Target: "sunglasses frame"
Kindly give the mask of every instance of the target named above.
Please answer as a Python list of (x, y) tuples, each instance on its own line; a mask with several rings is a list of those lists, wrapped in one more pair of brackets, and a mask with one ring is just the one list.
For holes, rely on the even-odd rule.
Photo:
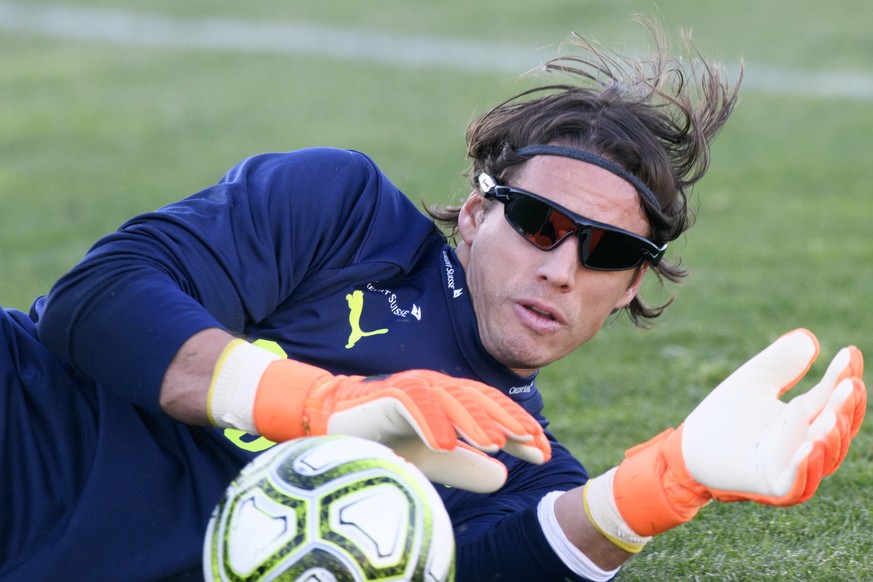
[[(582, 254), (585, 246), (580, 246), (579, 253), (580, 263), (587, 269), (603, 271), (621, 271), (635, 268), (645, 261), (649, 262), (652, 266), (658, 265), (666, 250), (667, 244), (659, 245), (644, 237), (618, 227), (596, 221), (573, 212), (554, 202), (532, 192), (509, 186), (499, 185), (489, 174), (481, 173), (477, 178), (482, 195), (487, 199), (494, 199), (504, 204), (504, 217), (513, 229), (529, 243), (533, 246), (544, 251), (552, 250), (558, 246), (570, 235), (576, 235), (582, 241), (581, 234), (594, 228), (600, 229), (629, 237), (639, 242), (642, 251), (638, 260), (630, 266), (610, 267), (592, 266), (585, 264)], [(526, 233), (519, 225), (506, 214), (507, 204), (512, 201), (513, 196), (524, 196), (545, 204), (552, 211), (556, 211), (568, 217), (573, 225), (573, 229), (568, 232), (548, 247), (543, 247), (529, 238), (530, 233)]]

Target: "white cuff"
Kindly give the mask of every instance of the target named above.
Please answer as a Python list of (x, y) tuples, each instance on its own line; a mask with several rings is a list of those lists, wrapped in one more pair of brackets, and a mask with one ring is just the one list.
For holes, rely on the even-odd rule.
[[(556, 491), (548, 494), (541, 500), (538, 506), (538, 516), (541, 527), (551, 547), (566, 566), (578, 575), (586, 578), (594, 582), (604, 582), (613, 578), (620, 568), (610, 571), (603, 570), (596, 565), (578, 548), (570, 542), (558, 523), (555, 513), (555, 502), (564, 492)], [(584, 519), (580, 512), (579, 518)]]
[(617, 546), (631, 553), (638, 553), (651, 538), (650, 536), (641, 536), (631, 529), (624, 520), (619, 511), (615, 502), (614, 485), (614, 479), (617, 468), (613, 468), (602, 475), (588, 481), (583, 492), (583, 503), (585, 512), (594, 527)]
[(281, 357), (267, 350), (242, 340), (233, 340), (225, 348), (216, 364), (208, 396), (207, 409), (210, 422), (215, 426), (240, 429), (250, 434), (257, 434), (253, 414), (256, 393), (261, 379), (268, 366)]

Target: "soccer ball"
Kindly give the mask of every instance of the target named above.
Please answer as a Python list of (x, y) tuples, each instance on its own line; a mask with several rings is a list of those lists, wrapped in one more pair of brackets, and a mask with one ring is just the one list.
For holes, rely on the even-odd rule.
[(355, 437), (338, 435), (304, 438), (277, 444), (247, 465), (227, 489), (209, 521), (204, 543), (203, 566), (206, 580), (263, 582), (273, 580), (304, 582), (399, 580), (441, 581), (454, 579), (454, 538), (450, 521), (440, 498), (427, 478), (416, 467), (379, 443)]

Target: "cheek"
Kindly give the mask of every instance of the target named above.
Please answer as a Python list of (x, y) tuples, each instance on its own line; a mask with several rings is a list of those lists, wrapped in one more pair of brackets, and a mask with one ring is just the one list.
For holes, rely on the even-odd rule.
[(505, 257), (498, 256), (501, 251), (499, 246), (493, 244), (493, 239), (489, 234), (478, 239), (471, 247), (469, 264), (467, 268), (467, 274), (468, 284), (474, 301), (478, 298), (484, 298), (492, 294), (498, 286), (497, 282), (501, 280), (502, 276), (496, 266), (506, 261)]
[(630, 280), (619, 272), (613, 273), (598, 271), (587, 271), (582, 274), (581, 281), (576, 285), (579, 293), (580, 303), (586, 312), (586, 316), (594, 325), (603, 323), (615, 310), (625, 306), (633, 296), (633, 292), (629, 288)]
[[(507, 240), (507, 233), (502, 230), (498, 221), (486, 220), (479, 226), (476, 238), (469, 247), (469, 260), (466, 270), (467, 282), (478, 318), (488, 319), (493, 315), (490, 310), (500, 303), (500, 299), (509, 295), (518, 282), (519, 273), (523, 271), (522, 256), (514, 246), (511, 238)], [(509, 235), (518, 237), (514, 232), (509, 231)], [(494, 217), (502, 220), (502, 215)]]
[(502, 216), (494, 216), (495, 220), (488, 220), (480, 226), (477, 238), (471, 246), (470, 263), (473, 278), (483, 290), (489, 291), (490, 295), (501, 294), (501, 291), (512, 287), (513, 283), (520, 284), (526, 278), (531, 278), (532, 262), (536, 261), (538, 252), (506, 225)]

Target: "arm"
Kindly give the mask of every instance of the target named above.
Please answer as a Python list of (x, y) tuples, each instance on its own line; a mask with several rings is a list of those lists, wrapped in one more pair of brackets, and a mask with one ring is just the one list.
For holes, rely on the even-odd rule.
[(580, 516), (579, 510), (583, 505), (583, 493), (584, 487), (579, 487), (561, 495), (555, 502), (555, 514), (558, 522), (569, 542), (584, 553), (596, 566), (605, 571), (611, 571), (618, 568), (634, 555), (629, 552), (618, 547), (596, 529), (590, 520), (584, 515)]
[(181, 422), (194, 425), (205, 425), (209, 423), (207, 411), (207, 398), (215, 367), (221, 353), (235, 337), (223, 330), (212, 328), (198, 333), (188, 339), (174, 357), (166, 371), (160, 390), (160, 406), (168, 415)]
[[(221, 329), (208, 329), (187, 340), (169, 366), (160, 390), (161, 407), (172, 418), (190, 424), (214, 424), (235, 428), (281, 441), (303, 436), (338, 433), (357, 435), (386, 443), (412, 461), (436, 481), (471, 490), (491, 491), (500, 487), (507, 476), (504, 465), (479, 451), (493, 452), (502, 447), (531, 462), (541, 463), (549, 458), (549, 445), (538, 423), (501, 392), (473, 381), (456, 379), (429, 371), (411, 371), (376, 381), (354, 377), (335, 376), (322, 369), (272, 355), (257, 347), (240, 341)], [(240, 373), (226, 372), (225, 367), (236, 368)], [(472, 447), (458, 441), (463, 435)]]
[(53, 287), (39, 325), (40, 338), (58, 357), (128, 401), (153, 411), (158, 411), (158, 395), (165, 373), (183, 344), (194, 335), (208, 329), (224, 329), (236, 336), (274, 312), (312, 270), (337, 268), (354, 262), (363, 251), (366, 229), (354, 225), (370, 225), (380, 208), (373, 196), (382, 188), (371, 185), (380, 179), (372, 164), (359, 154), (330, 150), (308, 150), (252, 157), (235, 167), (215, 186), (154, 212), (138, 216), (96, 243), (81, 262)]

